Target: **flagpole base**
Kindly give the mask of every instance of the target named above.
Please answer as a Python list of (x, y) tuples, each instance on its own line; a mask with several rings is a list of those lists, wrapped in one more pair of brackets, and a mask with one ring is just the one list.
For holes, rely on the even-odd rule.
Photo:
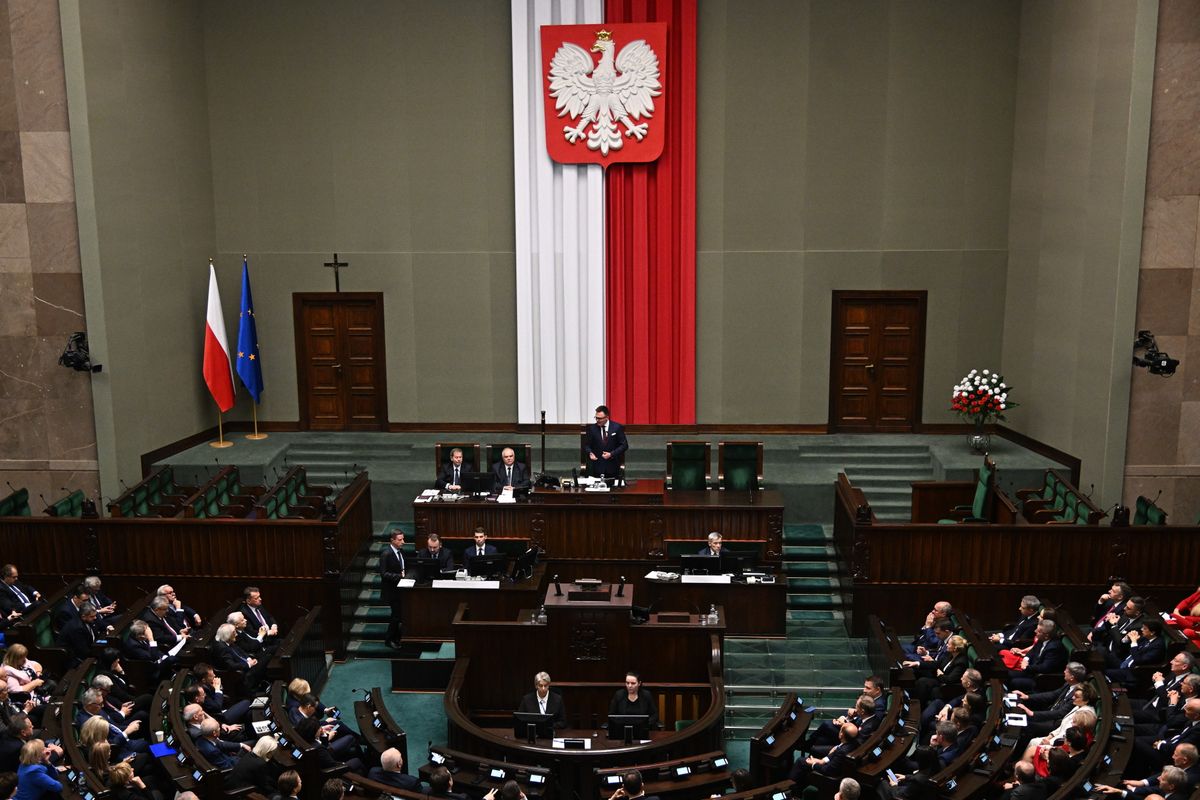
[(216, 448), (223, 448), (232, 447), (234, 443), (228, 440), (217, 440), (219, 441), (210, 442), (209, 446)]
[(247, 434), (244, 438), (248, 440), (252, 440), (254, 441), (261, 440), (269, 438), (269, 434), (265, 433), (254, 433), (250, 434)]

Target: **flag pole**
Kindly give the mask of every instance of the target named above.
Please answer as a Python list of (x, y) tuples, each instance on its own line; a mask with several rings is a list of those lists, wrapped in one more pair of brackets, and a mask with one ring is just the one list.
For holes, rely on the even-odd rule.
[(210, 442), (210, 446), (217, 448), (224, 448), (234, 446), (232, 441), (223, 440), (223, 415), (219, 410), (218, 415), (218, 423), (219, 439), (215, 442)]
[(257, 402), (252, 405), (254, 432), (244, 437), (248, 440), (262, 440), (270, 437), (268, 433), (260, 433), (258, 429), (256, 407), (257, 409)]

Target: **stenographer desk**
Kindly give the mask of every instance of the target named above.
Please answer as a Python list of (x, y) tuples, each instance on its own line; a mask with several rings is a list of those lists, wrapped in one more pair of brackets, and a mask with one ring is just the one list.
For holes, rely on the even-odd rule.
[(477, 525), (483, 525), (491, 537), (529, 539), (539, 546), (551, 560), (604, 560), (665, 559), (669, 540), (703, 540), (710, 531), (718, 531), (733, 544), (741, 540), (763, 543), (762, 558), (775, 564), (782, 558), (783, 500), (779, 491), (688, 491), (666, 490), (664, 479), (638, 479), (604, 493), (581, 489), (534, 489), (527, 500), (505, 505), (493, 500), (462, 499), (452, 502), (413, 502), (416, 541), (419, 547), (429, 533), (451, 538), (468, 537)]

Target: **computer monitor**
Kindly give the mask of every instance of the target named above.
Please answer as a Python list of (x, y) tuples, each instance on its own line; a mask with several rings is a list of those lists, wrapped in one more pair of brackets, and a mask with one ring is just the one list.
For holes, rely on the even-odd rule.
[(507, 556), (503, 554), (489, 554), (487, 555), (472, 555), (467, 562), (468, 575), (472, 576), (489, 577), (503, 575), (506, 570), (507, 562)]
[(681, 571), (685, 574), (707, 575), (722, 574), (720, 570), (721, 562), (720, 558), (707, 555), (685, 554), (680, 556)]
[(649, 716), (644, 714), (630, 715), (617, 715), (611, 714), (608, 716), (607, 733), (609, 740), (622, 740), (629, 744), (634, 740), (648, 739), (650, 726), (649, 721)]
[(752, 567), (756, 557), (750, 553), (741, 553), (722, 550), (719, 559), (721, 563), (720, 570), (720, 574), (725, 574), (740, 575), (745, 572), (747, 567)]
[(419, 583), (426, 583), (441, 577), (442, 562), (438, 558), (424, 557), (411, 557), (405, 560), (406, 573), (412, 577)]
[(467, 472), (462, 474), (461, 480), (461, 484), (463, 492), (469, 494), (489, 494), (493, 492), (495, 479), (491, 472)]
[(539, 553), (536, 547), (531, 546), (514, 561), (512, 572), (510, 577), (514, 581), (531, 578)]
[(528, 740), (553, 738), (553, 716), (549, 714), (544, 714), (533, 712), (522, 712), (518, 711), (513, 713), (514, 737), (519, 740)]

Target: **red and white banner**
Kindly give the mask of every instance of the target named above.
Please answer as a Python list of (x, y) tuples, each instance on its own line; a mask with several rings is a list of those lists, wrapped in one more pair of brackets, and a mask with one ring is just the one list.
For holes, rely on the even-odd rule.
[(207, 304), (203, 359), (203, 375), (207, 386), (220, 411), (225, 413), (234, 406), (234, 388), (233, 375), (223, 316), (214, 266), (210, 261), (210, 278)]
[(665, 141), (666, 105), (663, 88), (665, 82), (667, 27), (665, 23), (601, 25), (548, 25), (541, 28), (542, 75), (543, 73), (547, 147), (551, 159), (562, 164), (593, 163), (606, 167), (613, 163), (652, 162), (661, 155)]

